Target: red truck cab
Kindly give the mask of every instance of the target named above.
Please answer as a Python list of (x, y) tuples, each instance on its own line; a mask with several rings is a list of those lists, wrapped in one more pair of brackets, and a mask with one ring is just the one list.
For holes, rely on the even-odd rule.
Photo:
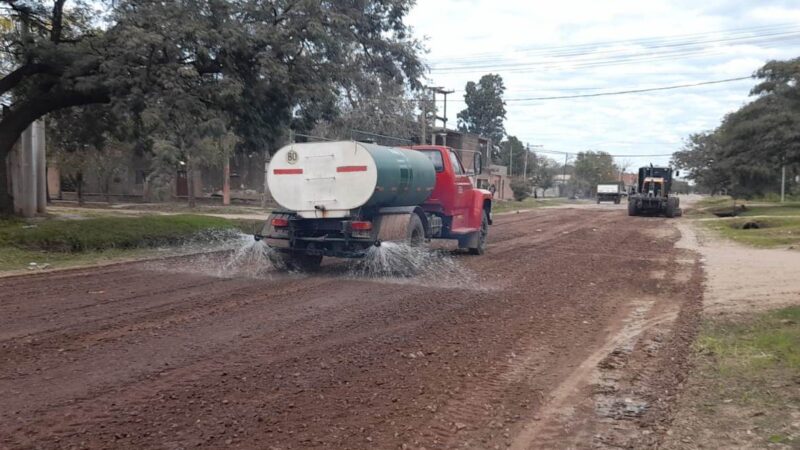
[[(425, 153), (431, 160), (436, 171), (436, 184), (430, 197), (423, 203), (422, 207), (426, 212), (436, 214), (448, 219), (445, 224), (448, 237), (455, 238), (461, 236), (469, 236), (481, 231), (484, 219), (488, 225), (492, 223), (491, 209), (492, 197), (491, 191), (475, 188), (472, 178), (476, 173), (465, 170), (458, 154), (454, 149), (443, 146), (412, 146), (411, 149)], [(472, 166), (480, 172), (482, 159), (480, 153), (476, 153)]]

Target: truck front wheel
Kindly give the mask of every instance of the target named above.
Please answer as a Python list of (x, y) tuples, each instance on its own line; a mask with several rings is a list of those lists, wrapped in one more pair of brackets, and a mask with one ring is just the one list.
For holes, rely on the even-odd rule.
[(636, 206), (636, 202), (634, 201), (629, 200), (628, 205), (628, 215), (631, 216), (636, 216), (638, 215), (638, 211)]
[(665, 215), (669, 218), (673, 218), (680, 215), (679, 202), (677, 198), (673, 197), (669, 197), (666, 202)]
[(488, 235), (489, 227), (489, 220), (487, 212), (484, 210), (482, 214), (482, 218), (481, 227), (479, 231), (477, 246), (469, 248), (469, 253), (473, 255), (483, 255), (485, 252)]

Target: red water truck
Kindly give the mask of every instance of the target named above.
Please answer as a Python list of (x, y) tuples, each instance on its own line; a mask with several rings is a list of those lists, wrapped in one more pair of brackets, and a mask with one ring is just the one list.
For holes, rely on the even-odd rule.
[(272, 158), (267, 175), (267, 183), (272, 196), (281, 208), (273, 212), (255, 238), (263, 241), (274, 250), (270, 254), (274, 267), (286, 270), (313, 270), (319, 267), (323, 257), (362, 258), (371, 246), (379, 246), (384, 242), (403, 242), (416, 246), (433, 239), (457, 239), (459, 247), (477, 255), (484, 254), (489, 228), (492, 222), (492, 195), (489, 191), (475, 188), (471, 178), (482, 169), (482, 157), (478, 152), (474, 154), (473, 164), (474, 172), (465, 170), (457, 152), (446, 146), (389, 147), (354, 141), (293, 143), (279, 150)]

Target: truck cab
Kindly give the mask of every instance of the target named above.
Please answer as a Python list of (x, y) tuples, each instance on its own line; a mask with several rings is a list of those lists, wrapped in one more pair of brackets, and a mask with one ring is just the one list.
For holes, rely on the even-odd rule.
[[(432, 194), (422, 205), (423, 210), (449, 218), (449, 230), (451, 234), (458, 235), (472, 232), (480, 226), (481, 217), (484, 212), (488, 215), (488, 224), (492, 224), (491, 209), (492, 196), (490, 191), (476, 188), (471, 177), (475, 175), (475, 171), (469, 172), (465, 170), (458, 154), (454, 149), (442, 146), (415, 146), (409, 148), (423, 153), (432, 161), (436, 174), (436, 183)], [(479, 172), (482, 160), (480, 154), (476, 154), (473, 165)]]

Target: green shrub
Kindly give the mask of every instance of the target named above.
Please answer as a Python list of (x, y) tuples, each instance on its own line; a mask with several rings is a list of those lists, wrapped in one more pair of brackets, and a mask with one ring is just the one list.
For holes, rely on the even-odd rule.
[(521, 178), (516, 178), (511, 181), (510, 187), (512, 190), (515, 201), (520, 201), (524, 200), (530, 196), (532, 191), (532, 183), (528, 180)]
[(109, 217), (80, 220), (49, 220), (29, 225), (19, 222), (4, 222), (0, 227), (0, 245), (12, 246), (25, 249), (65, 252), (81, 252), (95, 250), (153, 247), (183, 242), (200, 234), (216, 230), (228, 230), (236, 228), (233, 222), (221, 218), (193, 215), (166, 216)]

